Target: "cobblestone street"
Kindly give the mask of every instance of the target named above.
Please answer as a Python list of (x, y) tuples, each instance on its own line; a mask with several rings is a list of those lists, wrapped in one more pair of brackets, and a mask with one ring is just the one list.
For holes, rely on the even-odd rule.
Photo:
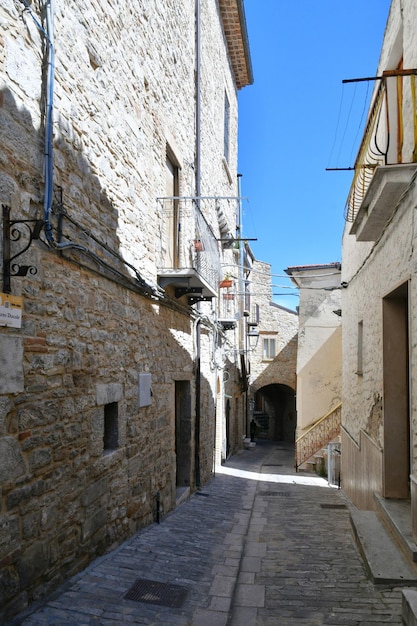
[[(60, 625), (72, 626), (133, 624), (167, 626), (278, 626), (355, 625), (401, 624), (401, 590), (374, 585), (367, 577), (351, 533), (348, 504), (342, 493), (317, 476), (293, 471), (293, 449), (282, 444), (259, 442), (254, 450), (246, 450), (232, 458), (219, 469), (210, 483), (161, 521), (139, 532), (121, 547), (96, 561), (84, 571), (71, 579), (43, 604), (35, 606), (9, 624), (29, 626)], [(137, 599), (126, 599), (126, 593), (140, 580), (146, 592)]]

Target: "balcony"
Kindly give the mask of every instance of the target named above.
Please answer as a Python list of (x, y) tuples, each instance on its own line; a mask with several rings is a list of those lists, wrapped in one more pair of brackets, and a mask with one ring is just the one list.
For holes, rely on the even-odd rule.
[(416, 78), (417, 70), (398, 70), (385, 72), (378, 79), (380, 84), (377, 88), (355, 164), (355, 173), (348, 197), (345, 217), (348, 222), (352, 222), (350, 233), (355, 234), (358, 241), (374, 241), (378, 239), (386, 225), (394, 213), (398, 202), (410, 183), (417, 168), (417, 127), (416, 98)]
[(202, 300), (210, 300), (218, 295), (218, 287), (221, 270), (220, 263), (220, 247), (219, 242), (201, 210), (202, 199), (177, 197), (159, 198), (161, 233), (159, 240), (157, 252), (157, 272), (159, 285), (163, 288), (173, 286), (175, 297), (187, 296), (190, 305)]

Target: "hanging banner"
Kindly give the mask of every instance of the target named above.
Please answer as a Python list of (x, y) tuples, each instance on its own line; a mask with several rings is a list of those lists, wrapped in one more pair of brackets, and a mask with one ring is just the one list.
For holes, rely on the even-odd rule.
[(21, 328), (23, 302), (23, 298), (19, 296), (13, 296), (9, 294), (0, 293), (0, 326), (4, 326), (17, 328)]

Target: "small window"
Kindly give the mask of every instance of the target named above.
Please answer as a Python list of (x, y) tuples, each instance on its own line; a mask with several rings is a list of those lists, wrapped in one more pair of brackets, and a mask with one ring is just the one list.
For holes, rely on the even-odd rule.
[(356, 374), (360, 376), (364, 375), (363, 374), (363, 321), (360, 321), (358, 324), (357, 350), (357, 369)]
[(276, 355), (276, 342), (274, 338), (264, 338), (263, 341), (263, 360), (269, 360), (273, 359)]
[(229, 163), (229, 145), (230, 123), (230, 103), (227, 95), (225, 92), (224, 107), (224, 157), (227, 163)]
[(245, 281), (244, 287), (244, 291), (245, 309), (250, 312), (251, 304), (251, 293), (250, 289), (251, 283)]
[(104, 405), (104, 424), (103, 443), (104, 453), (116, 450), (118, 447), (118, 402), (114, 402)]

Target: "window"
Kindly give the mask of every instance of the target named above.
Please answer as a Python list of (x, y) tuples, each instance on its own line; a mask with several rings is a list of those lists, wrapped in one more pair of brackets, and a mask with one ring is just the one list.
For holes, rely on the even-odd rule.
[(263, 360), (268, 360), (273, 359), (276, 355), (276, 342), (274, 338), (264, 338), (263, 341), (263, 357), (262, 355)]
[(224, 157), (227, 163), (229, 162), (229, 144), (230, 122), (230, 103), (227, 95), (225, 92), (224, 107)]
[(179, 193), (179, 167), (169, 147), (167, 145), (166, 166), (166, 183), (165, 196), (171, 200), (167, 200), (165, 208), (165, 230), (166, 240), (162, 243), (165, 247), (165, 267), (170, 268), (177, 268), (179, 263), (179, 236), (180, 232), (179, 213), (179, 203), (178, 199)]
[(246, 281), (245, 280), (244, 287), (244, 299), (245, 303), (244, 306), (245, 310), (250, 311), (251, 303), (251, 296), (250, 287), (251, 283)]
[(360, 321), (358, 324), (357, 348), (357, 370), (356, 374), (361, 376), (363, 373), (363, 321)]
[(118, 402), (113, 402), (108, 404), (104, 405), (104, 422), (103, 445), (104, 453), (116, 450), (118, 447)]

